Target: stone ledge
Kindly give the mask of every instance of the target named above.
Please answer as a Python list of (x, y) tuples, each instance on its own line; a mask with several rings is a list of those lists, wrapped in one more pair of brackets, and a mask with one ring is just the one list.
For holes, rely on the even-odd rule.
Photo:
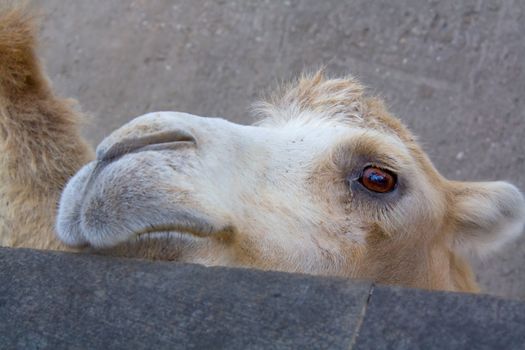
[(439, 293), (382, 286), (373, 286), (370, 282), (242, 269), (210, 268), (194, 265), (111, 258), (80, 254), (0, 248), (0, 344), (6, 348), (118, 348), (129, 349), (196, 348), (200, 349), (315, 348), (345, 349), (353, 348), (519, 348), (525, 346), (525, 303), (484, 296), (453, 293)]
[(521, 349), (525, 349), (525, 301), (507, 300), (489, 296), (459, 293), (436, 292), (387, 286), (374, 286), (359, 333), (355, 349)]

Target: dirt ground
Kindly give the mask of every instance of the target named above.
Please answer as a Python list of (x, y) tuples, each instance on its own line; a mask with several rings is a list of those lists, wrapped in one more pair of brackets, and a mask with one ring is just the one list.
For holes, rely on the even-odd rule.
[[(369, 91), (385, 98), (394, 114), (398, 116), (417, 134), (438, 169), (449, 178), (460, 180), (509, 180), (525, 191), (525, 20), (525, 2), (517, 0), (420, 1), (416, 0), (350, 1), (243, 1), (96, 0), (84, 1), (43, 0), (38, 2), (44, 13), (41, 51), (49, 74), (56, 88), (62, 95), (76, 98), (91, 117), (84, 126), (84, 133), (94, 145), (115, 128), (134, 117), (150, 111), (175, 110), (206, 116), (219, 116), (241, 123), (250, 123), (249, 106), (264, 92), (304, 71), (312, 71), (323, 65), (331, 75), (355, 75), (369, 87)], [(525, 236), (496, 255), (475, 264), (484, 292), (525, 299)]]

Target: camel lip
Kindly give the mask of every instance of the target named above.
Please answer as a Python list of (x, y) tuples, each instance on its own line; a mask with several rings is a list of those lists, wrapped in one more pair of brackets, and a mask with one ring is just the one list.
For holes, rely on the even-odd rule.
[(208, 239), (206, 237), (198, 236), (186, 232), (176, 231), (170, 230), (172, 231), (157, 231), (145, 232), (138, 234), (131, 240), (127, 242), (124, 242), (124, 244), (131, 243), (146, 244), (149, 242), (165, 242), (171, 244), (176, 244), (184, 242), (195, 242)]
[(183, 227), (179, 225), (163, 225), (159, 226), (155, 226), (149, 227), (141, 231), (135, 233), (134, 237), (140, 240), (147, 237), (150, 239), (154, 239), (158, 237), (160, 239), (164, 238), (168, 238), (172, 236), (180, 236), (180, 235), (197, 237), (202, 238), (208, 237), (214, 233), (210, 231), (204, 232), (193, 227)]
[(204, 225), (201, 223), (198, 225), (192, 225), (188, 226), (178, 225), (161, 225), (151, 226), (134, 234), (134, 238), (138, 240), (149, 239), (163, 239), (187, 237), (206, 239), (204, 238), (216, 237), (222, 240), (227, 239), (234, 233), (234, 229), (230, 226), (223, 227), (218, 229), (212, 226)]

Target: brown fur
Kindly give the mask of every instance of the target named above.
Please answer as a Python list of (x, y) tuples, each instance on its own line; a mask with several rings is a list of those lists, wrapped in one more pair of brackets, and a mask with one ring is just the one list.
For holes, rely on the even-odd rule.
[(59, 242), (54, 233), (54, 223), (59, 195), (67, 180), (84, 164), (92, 158), (91, 151), (78, 132), (79, 113), (74, 110), (72, 101), (61, 99), (55, 96), (51, 90), (35, 53), (35, 19), (24, 7), (18, 6), (1, 12), (0, 23), (0, 223), (0, 244), (17, 247), (29, 247), (47, 249), (65, 249), (64, 245)]

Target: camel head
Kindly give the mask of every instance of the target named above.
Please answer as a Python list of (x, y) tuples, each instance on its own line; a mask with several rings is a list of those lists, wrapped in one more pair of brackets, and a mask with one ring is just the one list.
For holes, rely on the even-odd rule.
[(407, 129), (388, 113), (380, 100), (364, 96), (362, 87), (353, 79), (327, 79), (319, 73), (301, 79), (255, 108), (262, 120), (252, 126), (234, 124), (223, 119), (205, 118), (174, 112), (156, 112), (139, 117), (114, 132), (98, 146), (95, 160), (82, 168), (69, 182), (62, 195), (57, 224), (59, 238), (68, 245), (81, 246), (106, 254), (172, 260), (210, 265), (235, 266), (329, 275), (369, 278), (382, 282), (434, 289), (475, 290), (476, 284), (465, 258), (469, 253), (482, 254), (492, 251), (522, 232), (525, 219), (525, 202), (519, 191), (507, 182), (470, 183), (449, 181), (440, 175)]

